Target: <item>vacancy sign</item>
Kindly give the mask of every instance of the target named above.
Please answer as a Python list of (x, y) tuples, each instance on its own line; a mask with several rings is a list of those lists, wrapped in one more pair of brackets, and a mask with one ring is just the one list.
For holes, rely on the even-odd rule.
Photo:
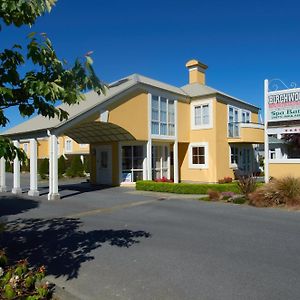
[(291, 89), (276, 91), (268, 92), (265, 98), (266, 98), (267, 118), (268, 122), (298, 120), (300, 119), (300, 88), (295, 89)]

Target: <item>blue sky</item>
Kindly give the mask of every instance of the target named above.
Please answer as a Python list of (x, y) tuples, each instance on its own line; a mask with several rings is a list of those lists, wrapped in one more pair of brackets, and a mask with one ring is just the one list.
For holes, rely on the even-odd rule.
[[(4, 28), (1, 33), (1, 50), (16, 43), (24, 43), (26, 35), (31, 31), (46, 32), (52, 41), (59, 56), (67, 59), (70, 63), (90, 50), (94, 51), (94, 67), (99, 77), (106, 82), (110, 82), (133, 73), (139, 73), (180, 87), (187, 83), (188, 75), (185, 64), (188, 59), (195, 58), (208, 65), (207, 80), (208, 85), (259, 106), (263, 107), (263, 79), (279, 78), (288, 84), (293, 81), (300, 85), (298, 71), (300, 67), (300, 35), (299, 14), (300, 4), (296, 1), (240, 1), (160, 0), (142, 1), (130, 0), (126, 1), (78, 0), (59, 0), (52, 12), (40, 18), (32, 28), (25, 27), (20, 29), (10, 27)], [(22, 120), (14, 109), (8, 112), (10, 127), (19, 124)]]

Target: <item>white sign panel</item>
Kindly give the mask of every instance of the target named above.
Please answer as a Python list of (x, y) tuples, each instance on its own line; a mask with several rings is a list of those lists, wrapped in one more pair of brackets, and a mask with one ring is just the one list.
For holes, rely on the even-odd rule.
[(273, 92), (269, 92), (267, 96), (267, 118), (268, 122), (282, 121), (299, 120), (300, 118), (300, 88), (296, 89), (282, 90)]

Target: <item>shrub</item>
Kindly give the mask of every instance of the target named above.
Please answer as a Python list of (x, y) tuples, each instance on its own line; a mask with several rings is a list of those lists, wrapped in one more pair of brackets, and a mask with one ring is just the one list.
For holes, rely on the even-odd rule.
[(217, 201), (221, 199), (221, 193), (219, 191), (211, 190), (209, 189), (207, 192), (209, 199), (213, 201)]
[(81, 160), (79, 156), (75, 156), (72, 160), (71, 165), (66, 171), (66, 175), (69, 177), (83, 177), (84, 175), (84, 168)]
[(219, 184), (230, 183), (234, 180), (230, 177), (228, 176), (226, 177), (222, 178), (224, 179), (219, 179), (218, 182)]
[(85, 155), (84, 158), (84, 172), (86, 173), (90, 173), (90, 157), (89, 155)]
[(21, 163), (21, 172), (29, 172), (30, 170), (30, 160), (28, 159), (26, 159), (25, 162)]
[(0, 299), (30, 299), (35, 300), (44, 299), (48, 299), (50, 295), (50, 289), (47, 283), (43, 284), (41, 281), (45, 276), (45, 268), (41, 267), (37, 269), (30, 269), (26, 260), (21, 260), (15, 265), (11, 266), (7, 264), (8, 260), (3, 249), (0, 253), (0, 274), (1, 278), (0, 283)]
[(60, 178), (66, 171), (66, 160), (64, 156), (62, 154), (58, 160), (58, 174)]
[(255, 191), (257, 186), (255, 178), (252, 176), (240, 176), (238, 179), (238, 183), (237, 183), (240, 193), (248, 197), (249, 194)]
[(222, 201), (223, 200), (227, 200), (232, 198), (235, 194), (236, 193), (232, 192), (228, 191), (230, 192), (221, 192)]
[(281, 179), (275, 180), (275, 179), (270, 182), (257, 190), (253, 193), (249, 195), (249, 204), (259, 207), (266, 207), (284, 205), (300, 205), (300, 179), (292, 177), (286, 177)]
[(200, 184), (178, 183), (159, 182), (149, 181), (136, 181), (136, 189), (139, 190), (151, 191), (164, 192), (182, 194), (207, 194), (208, 190), (212, 190), (222, 192), (230, 191), (236, 193), (240, 192), (236, 183), (225, 184), (219, 185), (221, 184)]
[(13, 163), (9, 161), (7, 161), (6, 160), (5, 165), (6, 172), (8, 172), (12, 173), (13, 171)]
[(244, 197), (233, 197), (231, 202), (235, 204), (243, 204), (248, 200)]
[(42, 159), (39, 165), (39, 174), (41, 178), (42, 179), (46, 179), (48, 174), (49, 174), (49, 160), (48, 158), (44, 158), (43, 161)]

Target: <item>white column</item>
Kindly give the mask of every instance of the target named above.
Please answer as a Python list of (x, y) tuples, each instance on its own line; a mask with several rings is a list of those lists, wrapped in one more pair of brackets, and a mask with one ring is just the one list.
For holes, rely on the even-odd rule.
[(265, 158), (264, 165), (265, 183), (268, 183), (269, 181), (269, 145), (268, 126), (268, 91), (269, 89), (268, 84), (269, 86), (268, 80), (265, 80), (264, 83), (264, 124), (265, 122), (264, 129), (264, 137), (265, 135), (264, 142)]
[(147, 178), (148, 180), (152, 180), (152, 141), (150, 138), (147, 143)]
[(7, 190), (6, 183), (6, 179), (5, 164), (5, 160), (3, 156), (0, 160), (0, 192), (6, 192)]
[(49, 140), (50, 151), (49, 160), (49, 189), (48, 200), (56, 200), (60, 199), (60, 196), (58, 192), (58, 150), (57, 137), (54, 135), (50, 135)]
[[(17, 194), (21, 194), (22, 192), (22, 190), (20, 186), (20, 162), (18, 157), (16, 156), (14, 160), (13, 169), (13, 186), (12, 193)], [(19, 148), (19, 141), (13, 141), (14, 145), (14, 146)]]
[(144, 144), (143, 147), (143, 154), (144, 158), (143, 163), (143, 180), (147, 180), (148, 175), (147, 168), (148, 170), (147, 165), (147, 144)]
[(167, 179), (171, 179), (171, 164), (170, 149), (170, 145), (168, 145), (167, 150), (168, 148), (167, 152), (168, 150), (167, 157), (167, 164), (168, 170), (167, 175)]
[(175, 141), (173, 147), (173, 153), (174, 159), (173, 157), (174, 165), (174, 183), (178, 183), (179, 181), (178, 164), (178, 143), (179, 142)]
[(39, 196), (39, 193), (37, 183), (37, 143), (36, 139), (30, 139), (30, 190), (28, 191), (28, 195), (31, 196)]

